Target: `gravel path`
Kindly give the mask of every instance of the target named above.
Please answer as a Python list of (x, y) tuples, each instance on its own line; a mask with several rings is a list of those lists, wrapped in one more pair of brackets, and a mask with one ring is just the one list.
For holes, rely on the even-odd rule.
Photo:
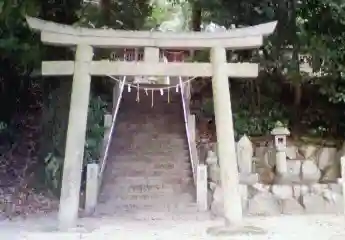
[(341, 240), (345, 239), (345, 220), (344, 216), (325, 215), (317, 215), (313, 216), (293, 216), (265, 217), (245, 218), (247, 224), (262, 228), (266, 230), (268, 234), (253, 236), (245, 235), (216, 237), (208, 235), (206, 231), (209, 227), (222, 225), (222, 221), (132, 221), (121, 219), (112, 218), (94, 219), (85, 219), (81, 220), (81, 228), (73, 232), (65, 233), (53, 231), (46, 228), (45, 232), (39, 232), (38, 227), (46, 226), (57, 223), (53, 220), (48, 221), (44, 218), (33, 221), (21, 221), (9, 223), (4, 222), (0, 224), (0, 239), (8, 239), (15, 240), (19, 239), (34, 240), (53, 240), (57, 239), (70, 240), (82, 239), (87, 240), (104, 240), (123, 239), (134, 240), (138, 239), (149, 240), (167, 240), (171, 239), (192, 240), (212, 239), (247, 240), (277, 240), (308, 239), (333, 240)]

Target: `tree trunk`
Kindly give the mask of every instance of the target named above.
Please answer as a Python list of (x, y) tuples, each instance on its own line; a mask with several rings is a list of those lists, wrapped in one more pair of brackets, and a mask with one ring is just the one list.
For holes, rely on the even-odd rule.
[(198, 0), (194, 0), (192, 4), (192, 30), (195, 31), (200, 31), (201, 29), (202, 14), (202, 10), (200, 2)]
[(293, 127), (298, 129), (299, 126), (300, 108), (302, 97), (302, 88), (300, 70), (299, 56), (300, 50), (300, 45), (297, 33), (298, 28), (297, 23), (297, 15), (296, 11), (297, 5), (297, 0), (291, 0), (291, 9), (290, 7), (291, 15), (292, 26), (291, 29), (291, 33), (293, 45), (292, 62), (294, 69), (293, 79), (294, 95), (294, 109), (293, 114), (294, 112), (293, 121)]
[(111, 13), (111, 0), (101, 0), (100, 4), (101, 8), (102, 16), (103, 20), (103, 24), (106, 25), (108, 25), (110, 23)]

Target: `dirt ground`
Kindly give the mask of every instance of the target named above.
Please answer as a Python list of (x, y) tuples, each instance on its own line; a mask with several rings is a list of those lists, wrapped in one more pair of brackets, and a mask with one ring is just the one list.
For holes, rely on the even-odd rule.
[(86, 240), (128, 239), (167, 240), (171, 239), (192, 240), (212, 239), (247, 240), (268, 240), (314, 239), (327, 240), (336, 240), (345, 239), (345, 220), (344, 216), (327, 215), (318, 215), (306, 216), (255, 217), (245, 219), (244, 224), (262, 228), (266, 233), (259, 235), (250, 235), (246, 234), (222, 236), (212, 236), (206, 232), (210, 227), (224, 225), (222, 220), (217, 220), (195, 221), (197, 220), (183, 221), (162, 220), (158, 221), (141, 221), (112, 218), (85, 218), (80, 220), (78, 229), (68, 232), (61, 232), (54, 230), (54, 224), (56, 227), (56, 216), (52, 216), (39, 218), (34, 218), (24, 221), (0, 222), (0, 239), (8, 239), (15, 240), (20, 239), (33, 240), (47, 239), (51, 240), (60, 239), (69, 240), (82, 239)]

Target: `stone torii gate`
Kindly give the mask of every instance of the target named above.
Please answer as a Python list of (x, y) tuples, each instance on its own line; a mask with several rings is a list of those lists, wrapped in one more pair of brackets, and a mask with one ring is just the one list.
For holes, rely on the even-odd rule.
[[(242, 220), (242, 207), (239, 189), (239, 180), (234, 138), (233, 123), (228, 77), (239, 78), (255, 78), (258, 74), (258, 64), (252, 63), (227, 63), (226, 50), (252, 49), (260, 47), (263, 43), (263, 37), (273, 33), (277, 22), (268, 23), (240, 29), (234, 29), (224, 32), (209, 33), (205, 32), (171, 33), (136, 31), (123, 31), (107, 29), (96, 29), (80, 28), (49, 22), (27, 16), (27, 22), (32, 29), (41, 32), (41, 41), (46, 44), (65, 47), (76, 46), (75, 61), (42, 61), (42, 75), (49, 76), (60, 76), (73, 75), (72, 93), (67, 134), (59, 212), (59, 221), (60, 229), (67, 229), (75, 226), (78, 218), (79, 196), (88, 108), (91, 76), (119, 75), (124, 76), (175, 76), (188, 77), (193, 76), (212, 77), (212, 82), (219, 160), (224, 201), (224, 215), (228, 223), (239, 224)], [(210, 63), (191, 63), (175, 62), (163, 63), (159, 61), (159, 49), (177, 49), (181, 50), (204, 49), (211, 49)], [(144, 48), (144, 60), (140, 62), (102, 61), (93, 61), (93, 47), (102, 48)]]

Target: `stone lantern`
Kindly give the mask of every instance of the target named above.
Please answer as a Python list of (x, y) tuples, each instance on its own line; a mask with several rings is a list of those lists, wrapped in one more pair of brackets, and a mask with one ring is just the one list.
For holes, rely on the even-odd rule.
[(287, 142), (286, 138), (289, 134), (290, 136), (290, 131), (286, 128), (285, 128), (281, 122), (277, 122), (275, 127), (271, 132), (271, 134), (274, 138), (274, 145), (276, 149), (276, 170), (279, 175), (286, 175), (287, 171), (286, 152), (285, 153)]

